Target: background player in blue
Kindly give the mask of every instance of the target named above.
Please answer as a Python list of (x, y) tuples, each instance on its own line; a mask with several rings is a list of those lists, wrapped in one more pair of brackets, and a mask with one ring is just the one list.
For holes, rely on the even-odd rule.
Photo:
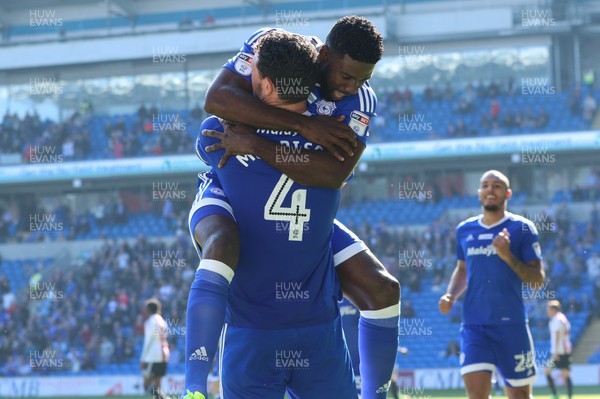
[[(313, 118), (325, 129), (333, 130), (332, 137), (337, 138), (342, 127), (353, 132), (352, 136), (360, 139), (354, 148), (344, 149), (351, 154), (339, 163), (332, 163), (329, 157), (311, 157), (311, 162), (303, 165), (281, 165), (272, 149), (266, 146), (242, 150), (251, 152), (277, 167), (299, 183), (319, 187), (340, 187), (356, 164), (365, 147), (370, 118), (375, 114), (376, 99), (367, 81), (382, 53), (382, 38), (368, 20), (358, 17), (346, 17), (338, 21), (328, 36), (326, 43), (320, 50), (321, 72), (320, 84), (309, 97), (309, 108), (323, 115), (339, 116), (349, 125), (343, 125), (328, 117)], [(384, 398), (395, 360), (398, 336), (399, 284), (358, 238), (336, 221), (336, 231), (333, 242), (336, 266), (344, 293), (362, 311), (359, 326), (363, 397), (368, 398)], [(249, 91), (250, 70), (254, 53), (252, 46), (261, 35), (274, 29), (265, 28), (253, 35), (244, 45), (240, 53), (226, 64), (207, 94), (206, 109), (230, 120), (243, 121), (251, 125), (280, 129), (293, 129), (298, 126), (304, 136), (313, 137), (305, 128), (314, 124), (305, 117), (298, 123), (298, 116), (284, 110), (267, 106), (254, 98)], [(217, 243), (212, 237), (227, 235), (215, 230), (205, 231), (202, 238), (196, 234), (196, 240), (202, 247), (202, 242)], [(336, 145), (328, 146), (321, 129), (315, 137), (334, 153), (341, 151)], [(235, 130), (226, 126), (224, 143), (227, 147), (227, 134), (232, 136)], [(201, 374), (190, 370), (185, 374), (194, 379)], [(245, 147), (232, 139), (233, 146), (239, 149)], [(287, 140), (290, 147), (296, 145), (293, 140)], [(233, 270), (235, 265), (227, 264)]]
[[(343, 336), (337, 301), (339, 286), (335, 273), (331, 245), (333, 221), (339, 200), (339, 189), (303, 187), (255, 156), (238, 156), (216, 171), (230, 205), (226, 210), (235, 221), (240, 233), (240, 249), (239, 268), (229, 288), (227, 315), (227, 324), (224, 329), (221, 365), (224, 398), (281, 398), (286, 390), (291, 398), (329, 398), (332, 394), (341, 398), (356, 398), (350, 360)], [(297, 112), (305, 112), (308, 90), (282, 98), (279, 84), (291, 76), (297, 76), (309, 90), (314, 85), (316, 74), (311, 78), (310, 71), (317, 71), (307, 54), (313, 54), (316, 62), (316, 50), (301, 36), (280, 32), (272, 32), (259, 41), (253, 76), (253, 90), (265, 102)], [(197, 151), (201, 158), (216, 166), (224, 151), (207, 152), (217, 141), (206, 136), (199, 136)], [(193, 286), (208, 281), (217, 281), (224, 277), (221, 266), (212, 261), (209, 267), (200, 266)], [(262, 130), (250, 137), (270, 142), (281, 151), (285, 146), (267, 140), (277, 140), (291, 132)], [(202, 123), (201, 130), (223, 131), (222, 123), (213, 116)], [(201, 360), (193, 357), (207, 357), (206, 347), (200, 347), (191, 354), (189, 363)], [(299, 136), (298, 141), (303, 148), (315, 146)], [(314, 151), (314, 158), (318, 152), (338, 162), (325, 151)], [(285, 232), (277, 228), (283, 222), (289, 227)], [(189, 335), (196, 336), (193, 327)], [(204, 198), (200, 190), (198, 198)]]
[(440, 298), (439, 307), (442, 314), (447, 314), (458, 297), (466, 290), (461, 331), (461, 371), (469, 399), (487, 399), (491, 392), (492, 373), (497, 369), (503, 377), (509, 399), (530, 398), (531, 387), (536, 377), (534, 350), (523, 300), (523, 282), (534, 289), (539, 288), (544, 280), (541, 251), (536, 226), (526, 218), (511, 213), (506, 210), (507, 202), (512, 196), (509, 179), (499, 171), (489, 170), (482, 175), (478, 192), (483, 211), (481, 215), (467, 219), (459, 224), (456, 229), (457, 255), (458, 260), (446, 293)]

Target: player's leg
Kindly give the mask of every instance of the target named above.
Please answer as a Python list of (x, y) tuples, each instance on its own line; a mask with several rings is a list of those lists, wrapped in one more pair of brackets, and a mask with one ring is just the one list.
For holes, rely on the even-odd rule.
[[(293, 341), (296, 334), (296, 329), (280, 330), (257, 329), (234, 327), (225, 325), (222, 333), (221, 350), (219, 360), (219, 367), (221, 371), (221, 392), (223, 398), (232, 399), (283, 399), (285, 392), (286, 382), (289, 378), (289, 365), (285, 361), (290, 360), (289, 351), (289, 344)], [(280, 355), (283, 351), (287, 351), (286, 355)], [(316, 346), (313, 341), (313, 345), (320, 348), (320, 343)]]
[(358, 307), (361, 316), (358, 327), (360, 366), (361, 392), (363, 399), (385, 399), (394, 367), (398, 344), (398, 323), (400, 311), (400, 284), (385, 268), (360, 239), (336, 220), (334, 226), (332, 245), (336, 269), (344, 295)]
[(547, 380), (548, 386), (550, 388), (552, 395), (553, 399), (557, 397), (557, 393), (555, 384), (554, 380), (552, 376), (552, 367), (547, 367), (543, 370)]
[(492, 386), (491, 381), (492, 373), (488, 371), (476, 371), (463, 375), (463, 379), (467, 393), (469, 399), (487, 399), (491, 396)]
[(296, 341), (292, 349), (295, 354), (295, 362), (290, 371), (290, 377), (288, 381), (288, 394), (291, 399), (329, 399), (333, 398), (340, 399), (357, 399), (358, 395), (354, 383), (351, 361), (343, 334), (341, 319), (337, 317), (334, 321), (320, 325), (301, 328), (296, 335)]
[(561, 370), (561, 374), (566, 385), (567, 390), (568, 398), (571, 399), (573, 394), (573, 387), (572, 380), (570, 375), (570, 371), (571, 359), (570, 355), (560, 355), (557, 367)]
[(462, 325), (461, 330), (461, 367), (460, 372), (463, 378), (466, 392), (469, 399), (488, 399), (492, 390), (492, 375), (496, 369), (494, 352), (490, 349), (490, 344), (483, 326)]
[(528, 399), (531, 397), (532, 385), (535, 381), (537, 372), (535, 364), (535, 355), (533, 341), (527, 324), (523, 323), (517, 324), (492, 326), (488, 328), (488, 332), (497, 361), (498, 368), (503, 376), (507, 395), (511, 399)]
[(344, 334), (352, 363), (352, 366), (355, 378), (356, 386), (359, 393), (361, 389), (360, 372), (359, 340), (358, 335), (358, 329), (360, 316), (360, 312), (348, 299), (344, 298), (340, 305), (340, 312)]
[(201, 258), (189, 295), (186, 313), (186, 356), (185, 360), (186, 370), (186, 378), (184, 394), (188, 391), (201, 393), (207, 396), (207, 381), (218, 346), (219, 337), (224, 322), (229, 285), (233, 277), (239, 254), (239, 235), (231, 207), (214, 173), (199, 174), (199, 184), (197, 196), (189, 215), (189, 224), (194, 244)]

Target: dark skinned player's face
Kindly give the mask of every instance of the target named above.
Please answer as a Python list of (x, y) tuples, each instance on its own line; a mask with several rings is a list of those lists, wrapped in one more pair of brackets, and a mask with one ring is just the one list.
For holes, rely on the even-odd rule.
[(330, 50), (324, 45), (321, 50), (320, 55), (320, 60), (322, 64), (322, 68), (323, 78), (321, 79), (322, 95), (329, 100), (338, 101), (347, 96), (356, 94), (358, 90), (371, 76), (376, 65), (353, 60), (350, 56), (346, 55), (341, 56)]

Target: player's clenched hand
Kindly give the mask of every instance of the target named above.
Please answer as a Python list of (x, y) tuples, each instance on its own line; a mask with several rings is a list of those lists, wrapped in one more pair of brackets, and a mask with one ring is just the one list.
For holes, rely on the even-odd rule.
[(308, 140), (323, 147), (335, 156), (340, 162), (345, 160), (343, 153), (353, 157), (353, 148), (357, 146), (357, 138), (355, 132), (347, 125), (343, 123), (344, 116), (335, 117), (325, 116), (314, 116), (316, 117), (305, 118), (305, 126), (299, 133)]
[(257, 136), (255, 129), (245, 125), (239, 124), (232, 124), (223, 120), (221, 123), (224, 128), (224, 133), (212, 130), (203, 130), (202, 133), (205, 136), (212, 137), (220, 140), (221, 141), (206, 147), (204, 151), (211, 152), (216, 151), (221, 149), (225, 149), (225, 154), (222, 156), (218, 166), (220, 168), (224, 166), (231, 155), (239, 155), (252, 154), (253, 143)]
[(501, 259), (505, 260), (509, 259), (512, 254), (510, 250), (510, 235), (507, 229), (505, 227), (502, 232), (497, 235), (493, 240), (492, 244)]
[(452, 295), (448, 294), (444, 294), (440, 299), (438, 305), (439, 305), (439, 309), (442, 314), (448, 314), (450, 311), (455, 301)]

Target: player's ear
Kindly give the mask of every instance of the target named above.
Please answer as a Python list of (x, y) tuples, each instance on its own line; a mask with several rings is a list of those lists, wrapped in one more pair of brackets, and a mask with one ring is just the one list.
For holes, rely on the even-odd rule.
[(267, 77), (265, 77), (261, 82), (262, 88), (262, 92), (265, 97), (271, 96), (275, 90), (275, 86), (271, 79)]
[(329, 50), (326, 44), (323, 44), (320, 49), (319, 52), (319, 58), (321, 62), (326, 63), (328, 60), (329, 54)]
[(506, 198), (507, 200), (511, 198), (512, 196), (512, 191), (509, 187), (507, 190)]

